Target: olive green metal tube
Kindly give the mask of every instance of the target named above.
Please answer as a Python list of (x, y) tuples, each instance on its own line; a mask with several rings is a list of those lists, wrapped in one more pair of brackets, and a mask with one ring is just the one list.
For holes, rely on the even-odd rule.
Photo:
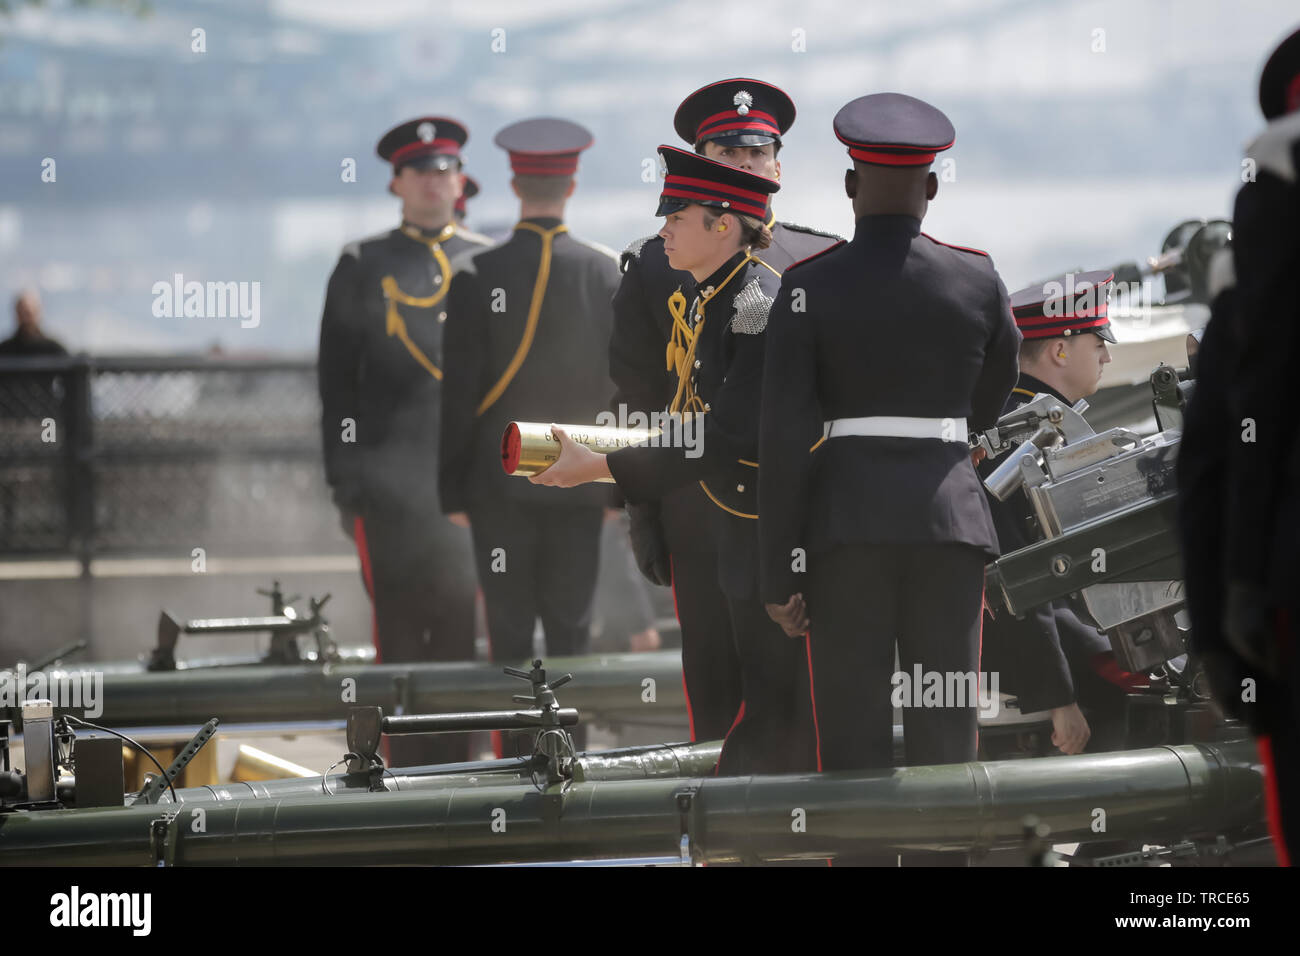
[[(574, 771), (575, 782), (702, 776), (712, 773), (720, 754), (721, 742), (648, 745), (579, 754)], [(530, 765), (520, 759), (509, 759), (386, 770), (382, 778), (383, 788), (389, 792), (508, 785), (531, 785)], [(333, 773), (324, 781), (319, 777), (229, 783), (178, 789), (175, 793), (180, 804), (205, 804), (236, 800), (320, 796), (369, 792), (370, 776), (365, 773)], [(163, 791), (158, 805), (172, 804), (170, 791)]]
[(596, 781), (540, 792), (530, 786), (488, 786), (318, 798), (265, 799), (178, 808), (169, 820), (159, 807), (17, 813), (0, 818), (0, 865), (111, 865), (466, 864), (675, 855), (685, 834), (695, 859), (713, 862), (810, 858), (917, 848), (977, 851), (1021, 843), (1024, 816), (1030, 812), (1049, 825), (1054, 842), (1137, 838), (1156, 843), (1240, 831), (1263, 820), (1261, 781), (1252, 741), (1221, 745), (1186, 745), (1120, 753), (808, 775)]
[[(197, 727), (215, 715), (229, 724), (345, 719), (352, 705), (378, 705), (385, 714), (496, 710), (526, 688), (501, 672), (501, 664), (460, 663), (398, 664), (271, 665), (149, 673), (102, 673), (102, 713), (96, 721), (115, 728), (192, 724)], [(662, 652), (549, 659), (545, 664), (548, 675), (574, 674), (558, 696), (563, 706), (578, 709), (584, 723), (625, 724), (682, 728), (686, 721), (679, 652)], [(92, 667), (47, 672), (48, 680), (75, 679), (79, 673), (93, 673)]]

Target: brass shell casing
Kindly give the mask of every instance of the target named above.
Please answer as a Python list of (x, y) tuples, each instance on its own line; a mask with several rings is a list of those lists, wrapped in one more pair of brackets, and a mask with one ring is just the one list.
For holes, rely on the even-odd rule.
[[(527, 477), (537, 475), (544, 471), (559, 458), (561, 446), (551, 432), (552, 424), (514, 421), (506, 427), (501, 440), (501, 461), (506, 474)], [(601, 454), (643, 442), (659, 433), (658, 429), (634, 429), (587, 425), (559, 425), (573, 441)], [(602, 482), (613, 482), (608, 478), (601, 478)]]

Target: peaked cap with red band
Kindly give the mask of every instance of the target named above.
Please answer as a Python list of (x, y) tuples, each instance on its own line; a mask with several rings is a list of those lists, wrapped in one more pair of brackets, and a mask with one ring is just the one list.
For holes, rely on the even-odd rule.
[(1112, 272), (1102, 270), (1067, 274), (1020, 290), (1010, 296), (1010, 304), (1016, 324), (1025, 339), (1064, 337), (1090, 332), (1111, 343), (1116, 342), (1107, 315), (1108, 299), (1113, 277)]
[(789, 96), (771, 84), (748, 78), (732, 78), (708, 85), (685, 97), (674, 116), (674, 129), (683, 140), (694, 146), (706, 141), (712, 141), (724, 146), (759, 146), (779, 141), (795, 120), (795, 108)]
[(577, 171), (579, 154), (593, 144), (593, 136), (585, 127), (567, 120), (555, 118), (534, 118), (514, 123), (500, 130), (494, 138), (495, 144), (509, 152), (512, 171), (517, 175), (542, 176), (571, 176)]
[(944, 113), (924, 101), (899, 93), (880, 93), (857, 98), (840, 109), (833, 121), (834, 134), (848, 147), (849, 154), (855, 161), (878, 165), (911, 167), (931, 165), (937, 153), (951, 148), (955, 139), (954, 127)]
[(666, 166), (664, 181), (656, 216), (667, 216), (692, 204), (703, 205), (767, 221), (769, 196), (779, 190), (780, 182), (750, 173), (740, 168), (708, 159), (698, 154), (662, 144), (658, 150)]
[(1270, 121), (1286, 114), (1300, 110), (1300, 30), (1297, 30), (1279, 44), (1270, 56), (1262, 71), (1259, 92), (1260, 105), (1265, 117)]
[(468, 139), (468, 130), (457, 121), (440, 117), (421, 117), (401, 124), (388, 131), (379, 141), (376, 151), (382, 159), (392, 164), (395, 174), (407, 165), (418, 169), (449, 169), (459, 164), (461, 148)]

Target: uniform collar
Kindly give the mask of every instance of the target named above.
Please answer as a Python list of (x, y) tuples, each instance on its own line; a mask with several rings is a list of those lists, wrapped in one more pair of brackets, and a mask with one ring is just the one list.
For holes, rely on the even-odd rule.
[[(1074, 405), (1053, 387), (1032, 375), (1022, 371), (1019, 376), (1017, 387), (1034, 394), (1047, 393), (1068, 406)], [(1031, 396), (1021, 396), (1028, 400)]]
[(525, 217), (520, 220), (521, 223), (526, 222), (548, 230), (553, 229), (562, 224), (563, 220), (559, 217), (543, 216), (533, 216), (531, 217)]
[[(717, 288), (736, 268), (747, 254), (747, 250), (741, 249), (704, 280), (696, 284), (697, 291), (702, 294), (711, 288)], [(738, 283), (742, 276), (738, 275), (732, 279), (732, 284)]]
[(454, 221), (450, 222), (444, 226), (437, 229), (427, 229), (403, 219), (400, 230), (412, 238), (436, 241), (443, 241), (455, 232), (456, 226)]
[(857, 219), (853, 241), (858, 242), (870, 241), (875, 238), (899, 236), (914, 237), (920, 234), (921, 221), (914, 216), (898, 214), (868, 214)]

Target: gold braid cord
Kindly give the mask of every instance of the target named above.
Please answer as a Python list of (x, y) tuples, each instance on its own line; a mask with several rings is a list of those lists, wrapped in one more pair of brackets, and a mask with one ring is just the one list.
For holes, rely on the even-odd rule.
[[(693, 364), (705, 319), (704, 306), (724, 288), (750, 262), (761, 264), (777, 275), (781, 274), (753, 255), (749, 253), (717, 287), (707, 294), (702, 293), (696, 300), (696, 323), (693, 329), (685, 320), (686, 302), (680, 288), (669, 297), (668, 307), (673, 319), (673, 327), (666, 353), (667, 370), (676, 370), (678, 378), (677, 390), (669, 409), (669, 413), (680, 413), (685, 417), (689, 415), (703, 415), (705, 410), (703, 401), (695, 391), (690, 379), (690, 370)], [(700, 486), (713, 503), (725, 511), (742, 518), (757, 519), (758, 515), (744, 513), (731, 508), (719, 500), (710, 490), (704, 481), (699, 481)], [(742, 464), (758, 466), (741, 459)]]
[(416, 361), (437, 380), (441, 380), (442, 373), (410, 337), (406, 324), (398, 309), (398, 304), (424, 309), (430, 309), (439, 303), (448, 293), (451, 275), (450, 263), (440, 244), (455, 233), (455, 223), (449, 224), (434, 238), (425, 237), (415, 228), (402, 226), (402, 232), (409, 237), (425, 244), (439, 267), (443, 281), (439, 290), (430, 296), (424, 297), (411, 296), (401, 291), (394, 276), (384, 276), (381, 280), (381, 287), (387, 303), (386, 320), (386, 335), (397, 337)]
[(549, 230), (528, 222), (519, 222), (515, 229), (526, 229), (541, 235), (542, 246), (538, 270), (524, 332), (519, 345), (508, 366), (496, 383), (483, 398), (476, 410), (476, 416), (480, 416), (496, 402), (506, 390), (526, 359), (534, 339), (542, 305), (548, 282), (551, 263), (553, 238), (558, 234), (567, 231), (567, 226), (562, 224)]

